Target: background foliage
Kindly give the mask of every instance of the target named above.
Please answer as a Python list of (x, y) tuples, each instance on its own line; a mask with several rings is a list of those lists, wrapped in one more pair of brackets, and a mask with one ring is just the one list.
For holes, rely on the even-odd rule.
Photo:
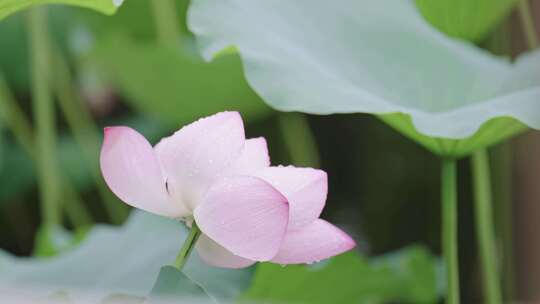
[[(112, 17), (117, 8), (108, 0), (25, 1), (0, 0), (0, 43), (0, 73), (13, 93), (0, 92), (0, 244), (3, 250), (0, 259), (0, 291), (40, 285), (33, 296), (41, 298), (61, 297), (76, 301), (91, 296), (96, 302), (122, 298), (140, 302), (142, 297), (203, 297), (212, 301), (289, 301), (293, 303), (436, 303), (444, 293), (443, 271), (438, 257), (440, 253), (439, 166), (436, 157), (420, 146), (410, 141), (376, 118), (358, 114), (319, 116), (299, 116), (313, 134), (316, 155), (301, 147), (306, 138), (287, 123), (287, 116), (268, 107), (247, 84), (239, 56), (229, 51), (208, 64), (201, 58), (185, 23), (188, 0), (177, 0), (180, 35), (176, 46), (165, 45), (158, 40), (150, 2), (146, 0), (127, 0)], [(104, 202), (108, 200), (95, 176), (99, 145), (99, 128), (109, 125), (128, 125), (138, 130), (153, 141), (204, 115), (231, 109), (240, 111), (247, 122), (247, 136), (267, 136), (274, 164), (314, 165), (316, 161), (330, 176), (330, 194), (323, 217), (331, 220), (353, 235), (359, 244), (358, 250), (316, 265), (283, 267), (267, 264), (240, 271), (226, 271), (208, 267), (194, 257), (184, 274), (163, 266), (172, 261), (185, 235), (184, 229), (177, 223), (140, 213), (120, 213), (121, 221), (114, 227)], [(58, 131), (57, 156), (62, 181), (62, 204), (73, 208), (75, 200), (90, 213), (90, 222), (79, 226), (68, 209), (63, 211), (63, 228), (51, 232), (40, 229), (36, 168), (32, 153), (21, 144), (10, 125), (15, 116), (7, 101), (15, 102), (32, 128), (30, 85), (30, 51), (25, 20), (28, 6), (45, 2), (82, 5), (98, 11), (73, 6), (49, 5), (47, 10), (51, 39), (68, 64), (78, 100), (72, 100), (82, 113), (87, 108), (92, 124), (82, 126), (82, 143), (59, 101), (56, 107), (55, 125)], [(490, 48), (497, 43), (510, 48), (511, 41), (500, 43), (499, 30), (508, 20), (516, 1), (430, 1), (417, 0), (416, 4), (426, 20), (448, 35)], [(467, 303), (479, 299), (476, 276), (477, 266), (472, 220), (469, 168), (467, 162), (460, 162), (460, 252), (463, 295)], [(87, 288), (92, 294), (80, 294), (81, 288)]]

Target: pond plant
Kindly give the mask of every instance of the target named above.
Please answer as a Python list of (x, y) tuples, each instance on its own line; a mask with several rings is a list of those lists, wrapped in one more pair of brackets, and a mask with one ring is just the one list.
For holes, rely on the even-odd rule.
[[(0, 118), (36, 167), (42, 221), (32, 259), (24, 260), (3, 253), (0, 262), (7, 274), (0, 277), (6, 300), (24, 288), (31, 299), (101, 303), (194, 300), (224, 303), (241, 302), (329, 303), (333, 301), (434, 303), (443, 295), (449, 304), (461, 302), (458, 250), (458, 159), (471, 158), (476, 233), (485, 303), (504, 303), (493, 219), (493, 195), (488, 148), (532, 128), (540, 130), (540, 53), (528, 3), (523, 0), (488, 1), (370, 0), (306, 1), (194, 0), (181, 6), (171, 0), (0, 0), (0, 20), (21, 11), (28, 34), (32, 123), (25, 116), (7, 82), (0, 78)], [(321, 115), (352, 113), (369, 113), (440, 158), (441, 242), (443, 266), (422, 247), (410, 247), (382, 257), (366, 259), (351, 251), (357, 242), (341, 229), (320, 217), (327, 200), (329, 177), (324, 170), (295, 166), (272, 166), (265, 137), (246, 138), (243, 122), (278, 115), (282, 134), (291, 155), (305, 155), (314, 168), (320, 162), (306, 118), (302, 113)], [(157, 117), (169, 126), (186, 125), (170, 136), (162, 139), (154, 146), (128, 123), (105, 128), (100, 153), (98, 129), (80, 95), (64, 48), (50, 31), (50, 14), (43, 4), (62, 4), (91, 9), (120, 20), (121, 9), (133, 3), (152, 13), (153, 25), (108, 32), (83, 13), (82, 33), (89, 29), (106, 32), (93, 42), (77, 42), (74, 52), (111, 78), (134, 109)], [(120, 229), (93, 224), (92, 214), (87, 211), (70, 179), (61, 174), (55, 100), (82, 152), (109, 222), (120, 225), (127, 216), (127, 207), (112, 196), (137, 209)], [(497, 55), (478, 45), (517, 6), (530, 51), (511, 59)], [(156, 41), (136, 42), (133, 36), (144, 36), (151, 26)], [(62, 220), (64, 212), (75, 232), (65, 231)], [(273, 110), (300, 113), (276, 114)], [(256, 262), (263, 262), (253, 274)], [(351, 143), (355, 138), (340, 138)]]

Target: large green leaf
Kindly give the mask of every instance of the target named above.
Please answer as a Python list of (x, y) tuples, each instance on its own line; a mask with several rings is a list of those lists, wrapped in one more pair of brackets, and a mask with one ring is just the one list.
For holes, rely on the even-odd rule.
[(10, 15), (19, 11), (35, 5), (52, 4), (61, 4), (78, 6), (82, 7), (89, 8), (99, 11), (106, 14), (113, 14), (121, 3), (121, 0), (0, 0), (0, 20)]
[[(187, 234), (183, 224), (172, 220), (136, 211), (124, 227), (118, 228), (107, 226), (98, 226), (91, 231), (84, 242), (78, 247), (55, 257), (38, 259), (19, 258), (3, 253), (0, 257), (0, 302), (4, 303), (6, 297), (15, 295), (27, 299), (41, 298), (56, 294), (65, 294), (80, 303), (97, 303), (112, 296), (125, 295), (132, 297), (146, 297), (154, 285), (161, 267), (173, 261)], [(193, 283), (199, 286), (211, 297), (218, 300), (232, 300), (248, 287), (252, 273), (251, 269), (237, 270), (230, 270), (215, 268), (205, 265), (194, 252), (185, 268), (184, 273)], [(194, 296), (190, 290), (189, 297)]]
[[(416, 0), (416, 4), (423, 16), (440, 31), (450, 36), (477, 42), (483, 38), (509, 14), (517, 2), (516, 0), (502, 0), (498, 1), (484, 0), (442, 0), (438, 1), (424, 0)], [(418, 133), (411, 124), (410, 119), (399, 114), (381, 116), (381, 119), (410, 137), (415, 138), (430, 150), (443, 155), (464, 156), (469, 154), (476, 149), (495, 143), (527, 129), (524, 125), (514, 119), (505, 117), (494, 119), (482, 126), (479, 131), (469, 138), (460, 141), (438, 138), (430, 138)]]
[(472, 41), (478, 41), (483, 38), (510, 13), (517, 1), (518, 0), (420, 0), (415, 0), (417, 6), (424, 17), (433, 25), (443, 32), (453, 37), (465, 39)]
[[(530, 127), (540, 129), (540, 51), (521, 56), (513, 63), (493, 55), (466, 42), (445, 36), (425, 21), (412, 0), (380, 0), (298, 1), (200, 0), (192, 2), (188, 16), (189, 26), (196, 36), (205, 58), (210, 59), (230, 45), (236, 46), (243, 61), (247, 80), (265, 101), (275, 108), (285, 111), (298, 111), (317, 114), (353, 113), (387, 114), (402, 113), (411, 123), (404, 124), (401, 118), (386, 117), (385, 121), (438, 154), (449, 156), (458, 156), (477, 148), (492, 144), (514, 133), (516, 124), (513, 120), (499, 120), (495, 123), (487, 123), (481, 135), (475, 135), (482, 125), (495, 118), (510, 117)], [(464, 142), (451, 142), (444, 148), (432, 144), (433, 138), (462, 139), (469, 138)]]
[[(149, 41), (157, 39), (157, 33), (152, 1), (144, 0), (127, 0), (122, 4), (122, 8), (115, 14), (113, 18), (87, 10), (74, 10), (73, 14), (76, 16), (76, 20), (79, 24), (83, 24), (89, 28), (91, 33), (98, 37), (112, 32), (121, 31), (133, 38)], [(177, 14), (179, 21), (179, 26), (183, 35), (189, 34), (185, 23), (185, 15), (189, 2), (185, 0), (174, 0), (177, 8)]]
[(210, 300), (211, 299), (200, 286), (191, 281), (184, 273), (172, 266), (165, 266), (161, 268), (155, 284), (152, 289), (148, 297), (148, 301), (170, 301), (171, 304), (175, 299), (192, 297), (200, 301), (201, 299)]
[(94, 55), (114, 81), (118, 86), (126, 100), (143, 113), (149, 114), (176, 125), (217, 112), (227, 110), (239, 110), (248, 120), (268, 114), (270, 110), (250, 88), (244, 78), (239, 57), (234, 54), (222, 57), (211, 63), (205, 62), (187, 47), (178, 50), (160, 46), (153, 43), (143, 43), (131, 41), (124, 35), (117, 34), (100, 42)]
[(476, 133), (466, 138), (460, 140), (443, 138), (431, 137), (419, 133), (414, 126), (409, 116), (399, 113), (391, 114), (379, 115), (380, 119), (409, 138), (419, 143), (432, 152), (441, 156), (458, 158), (466, 156), (478, 149), (501, 142), (503, 140), (528, 129), (524, 124), (510, 117), (500, 117), (492, 119), (482, 125)]
[(438, 286), (438, 271), (439, 263), (423, 247), (409, 247), (398, 252), (368, 260), (353, 252), (336, 257), (325, 263), (308, 266), (289, 266), (283, 267), (272, 264), (263, 264), (258, 267), (253, 284), (243, 298), (246, 303), (272, 303), (311, 304), (388, 303), (394, 301), (403, 301), (409, 303), (436, 303), (439, 295)]

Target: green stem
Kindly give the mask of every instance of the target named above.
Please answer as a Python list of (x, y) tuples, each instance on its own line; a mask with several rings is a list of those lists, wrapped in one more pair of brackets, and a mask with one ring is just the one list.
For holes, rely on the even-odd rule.
[(442, 247), (446, 269), (447, 281), (447, 295), (446, 304), (456, 304), (460, 303), (459, 278), (458, 248), (457, 195), (457, 166), (455, 160), (444, 159), (442, 162), (442, 173), (441, 177), (442, 185), (441, 197), (442, 203)]
[(514, 279), (515, 275), (514, 266), (513, 218), (512, 201), (512, 146), (511, 142), (505, 142), (494, 148), (491, 162), (492, 166), (492, 179), (493, 197), (495, 228), (495, 235), (499, 237), (500, 241), (501, 263), (501, 281), (503, 288), (503, 300), (509, 300), (514, 299), (515, 290)]
[(292, 162), (296, 165), (315, 167), (315, 168), (320, 167), (320, 160), (316, 143), (308, 122), (307, 118), (304, 114), (291, 112), (289, 113), (279, 113), (278, 118), (279, 127), (284, 140), (284, 142), (290, 155)]
[(109, 217), (114, 224), (120, 224), (126, 217), (128, 213), (128, 209), (126, 205), (116, 200), (106, 186), (99, 171), (98, 154), (99, 156), (99, 144), (98, 129), (79, 94), (74, 90), (75, 86), (72, 80), (72, 76), (67, 63), (57, 50), (53, 48), (51, 52), (55, 68), (54, 90), (60, 107), (77, 144), (82, 148), (83, 154), (88, 164), (99, 194), (104, 204), (105, 209)]
[(175, 261), (174, 265), (178, 270), (182, 270), (188, 259), (190, 254), (192, 251), (201, 233), (200, 229), (198, 227), (194, 220), (189, 234), (182, 247)]
[(40, 190), (41, 208), (43, 222), (45, 226), (51, 226), (60, 225), (59, 205), (60, 195), (60, 188), (56, 155), (56, 144), (55, 116), (53, 103), (50, 93), (47, 80), (50, 69), (49, 64), (49, 56), (47, 42), (47, 17), (45, 8), (39, 7), (31, 10), (28, 17), (28, 26), (30, 38), (30, 44), (32, 68), (32, 101), (35, 120), (36, 132), (36, 143), (38, 162), (38, 181)]
[(534, 20), (530, 11), (530, 8), (528, 0), (519, 0), (518, 5), (519, 14), (522, 26), (525, 33), (526, 40), (529, 48), (533, 49), (539, 46), (539, 40), (535, 28), (534, 24)]
[(178, 20), (177, 8), (174, 0), (151, 0), (153, 11), (155, 24), (159, 42), (163, 45), (167, 46), (176, 47), (179, 45), (181, 35), (180, 34), (180, 24)]
[(490, 172), (488, 152), (484, 149), (481, 149), (472, 154), (472, 169), (475, 203), (476, 230), (482, 273), (484, 289), (484, 299), (486, 303), (494, 304), (498, 304), (502, 303), (502, 299), (499, 278), (497, 260), (497, 250), (493, 228), (492, 194)]
[[(11, 91), (0, 74), (0, 112), (2, 120), (6, 122), (12, 131), (15, 139), (28, 154), (35, 165), (38, 166), (39, 158), (35, 148), (33, 132), (30, 123), (25, 116), (22, 110), (18, 105)], [(75, 227), (83, 227), (92, 224), (92, 218), (84, 206), (81, 199), (77, 194), (71, 184), (60, 176), (60, 182), (65, 196), (69, 202), (63, 206), (69, 219)]]

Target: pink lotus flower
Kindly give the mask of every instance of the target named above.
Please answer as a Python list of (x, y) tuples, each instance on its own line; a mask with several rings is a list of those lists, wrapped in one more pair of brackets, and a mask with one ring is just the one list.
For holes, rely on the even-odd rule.
[(221, 267), (236, 268), (246, 267), (258, 261), (269, 261), (282, 264), (312, 263), (347, 251), (355, 246), (355, 242), (346, 234), (331, 224), (319, 218), (326, 201), (327, 191), (327, 174), (323, 171), (310, 168), (282, 167), (271, 167), (265, 138), (245, 139), (243, 123), (238, 112), (223, 112), (199, 120), (181, 129), (169, 137), (163, 139), (154, 147), (139, 133), (128, 127), (110, 127), (105, 129), (105, 138), (101, 153), (101, 170), (108, 185), (119, 198), (131, 206), (156, 214), (172, 218), (181, 218), (189, 224), (194, 220), (203, 232), (196, 245), (197, 252), (208, 264)]

